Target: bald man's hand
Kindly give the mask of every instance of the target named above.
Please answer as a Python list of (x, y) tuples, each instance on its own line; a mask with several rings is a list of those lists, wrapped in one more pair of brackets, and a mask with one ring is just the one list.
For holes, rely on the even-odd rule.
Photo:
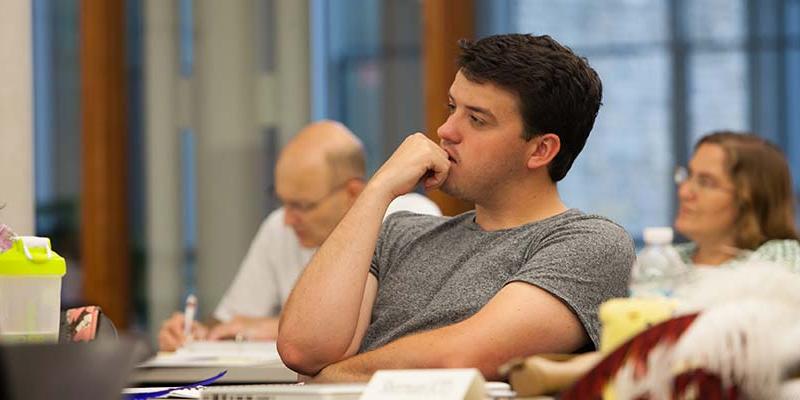
[[(174, 351), (181, 347), (185, 343), (188, 338), (184, 336), (184, 317), (183, 313), (174, 313), (170, 318), (163, 322), (158, 335), (159, 351)], [(205, 340), (208, 332), (208, 328), (200, 322), (194, 321), (192, 327), (192, 335), (193, 339), (201, 340)]]
[(437, 144), (422, 133), (416, 133), (407, 137), (387, 161), (383, 164), (370, 181), (370, 185), (389, 192), (395, 197), (411, 192), (421, 182), (426, 190), (435, 189), (441, 186), (447, 178), (451, 164), (448, 153)]

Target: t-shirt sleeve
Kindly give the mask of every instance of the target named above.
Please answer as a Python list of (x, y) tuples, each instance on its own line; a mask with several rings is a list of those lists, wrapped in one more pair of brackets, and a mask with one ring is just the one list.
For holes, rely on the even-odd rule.
[(420, 234), (431, 222), (430, 218), (437, 218), (429, 215), (421, 215), (406, 211), (399, 211), (388, 215), (384, 220), (378, 238), (370, 267), (370, 273), (380, 280), (381, 274), (385, 274), (389, 264), (401, 254), (405, 245), (413, 238)]
[(390, 252), (389, 245), (392, 240), (388, 238), (391, 234), (396, 223), (398, 216), (409, 213), (405, 211), (398, 211), (385, 216), (377, 241), (370, 267), (370, 273), (379, 279), (380, 277), (380, 266), (387, 257)]
[(599, 336), (600, 326), (597, 314), (599, 305), (610, 298), (626, 296), (630, 272), (635, 256), (632, 239), (622, 228), (606, 220), (596, 219), (576, 222), (555, 231), (531, 249), (523, 266), (506, 282), (519, 281), (530, 283), (551, 293), (571, 308), (581, 322), (596, 349), (599, 345)]
[(275, 261), (270, 256), (270, 243), (279, 243), (274, 236), (280, 231), (275, 229), (276, 225), (282, 223), (273, 212), (261, 225), (246, 254), (233, 281), (215, 310), (214, 317), (221, 321), (227, 321), (238, 315), (243, 315), (257, 317), (274, 316), (281, 306), (280, 297), (272, 271)]

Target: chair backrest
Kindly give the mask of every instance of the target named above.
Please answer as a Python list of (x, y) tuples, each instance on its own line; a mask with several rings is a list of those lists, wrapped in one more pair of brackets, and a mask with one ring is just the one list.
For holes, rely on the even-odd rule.
[(59, 343), (85, 342), (92, 341), (99, 338), (106, 339), (118, 339), (118, 333), (112, 321), (104, 314), (99, 306), (84, 306), (62, 310), (59, 335)]

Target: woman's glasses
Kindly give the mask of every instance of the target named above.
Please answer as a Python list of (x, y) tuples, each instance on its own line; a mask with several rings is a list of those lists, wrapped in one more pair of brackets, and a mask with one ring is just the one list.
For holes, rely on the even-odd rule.
[(685, 183), (689, 184), (691, 188), (697, 192), (709, 192), (713, 191), (734, 192), (734, 187), (727, 187), (723, 185), (716, 179), (707, 175), (692, 175), (686, 167), (680, 166), (675, 169), (673, 177), (676, 184), (680, 186)]

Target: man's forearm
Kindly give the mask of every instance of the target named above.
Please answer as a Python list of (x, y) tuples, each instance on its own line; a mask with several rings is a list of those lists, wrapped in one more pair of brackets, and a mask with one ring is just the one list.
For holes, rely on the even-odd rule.
[(261, 317), (259, 318), (255, 318), (246, 326), (244, 334), (246, 339), (251, 340), (276, 340), (278, 332), (279, 317)]
[(344, 360), (326, 367), (308, 381), (310, 383), (331, 383), (354, 382), (368, 382), (375, 371), (365, 365), (358, 363), (354, 363), (356, 357)]
[(369, 380), (374, 372), (380, 369), (430, 368), (442, 367), (437, 363), (431, 363), (421, 357), (421, 348), (403, 350), (406, 346), (397, 346), (396, 342), (387, 346), (365, 353), (360, 354), (328, 366), (311, 380), (316, 383), (333, 382), (364, 382)]
[(276, 339), (278, 332), (278, 317), (250, 317), (242, 315), (237, 315), (228, 321), (216, 324), (209, 330), (208, 340), (214, 340), (234, 338), (242, 338), (250, 340), (272, 340)]
[(352, 342), (357, 325), (370, 265), (385, 210), (392, 198), (377, 190), (372, 191), (367, 187), (344, 218), (313, 257), (294, 288), (282, 314), (278, 338), (280, 354), (291, 368), (295, 362), (302, 372), (315, 372), (326, 365), (341, 359)]
[(578, 349), (589, 340), (582, 324), (568, 306), (544, 290), (526, 283), (514, 282), (505, 286), (492, 300), (473, 316), (454, 324), (405, 336), (375, 350), (358, 355), (325, 368), (316, 379), (344, 381), (358, 377), (366, 379), (379, 369), (436, 368), (478, 368), (487, 379), (499, 379), (497, 368), (512, 358), (542, 353), (568, 353)]
[(375, 350), (357, 355), (326, 367), (318, 375), (313, 378), (313, 382), (357, 382), (368, 381), (374, 372), (383, 369), (440, 368), (461, 368), (470, 367), (479, 368), (488, 379), (496, 378), (497, 365), (492, 360), (479, 360), (473, 357), (477, 353), (463, 347), (459, 352), (458, 340), (449, 340), (448, 327), (405, 337)]

